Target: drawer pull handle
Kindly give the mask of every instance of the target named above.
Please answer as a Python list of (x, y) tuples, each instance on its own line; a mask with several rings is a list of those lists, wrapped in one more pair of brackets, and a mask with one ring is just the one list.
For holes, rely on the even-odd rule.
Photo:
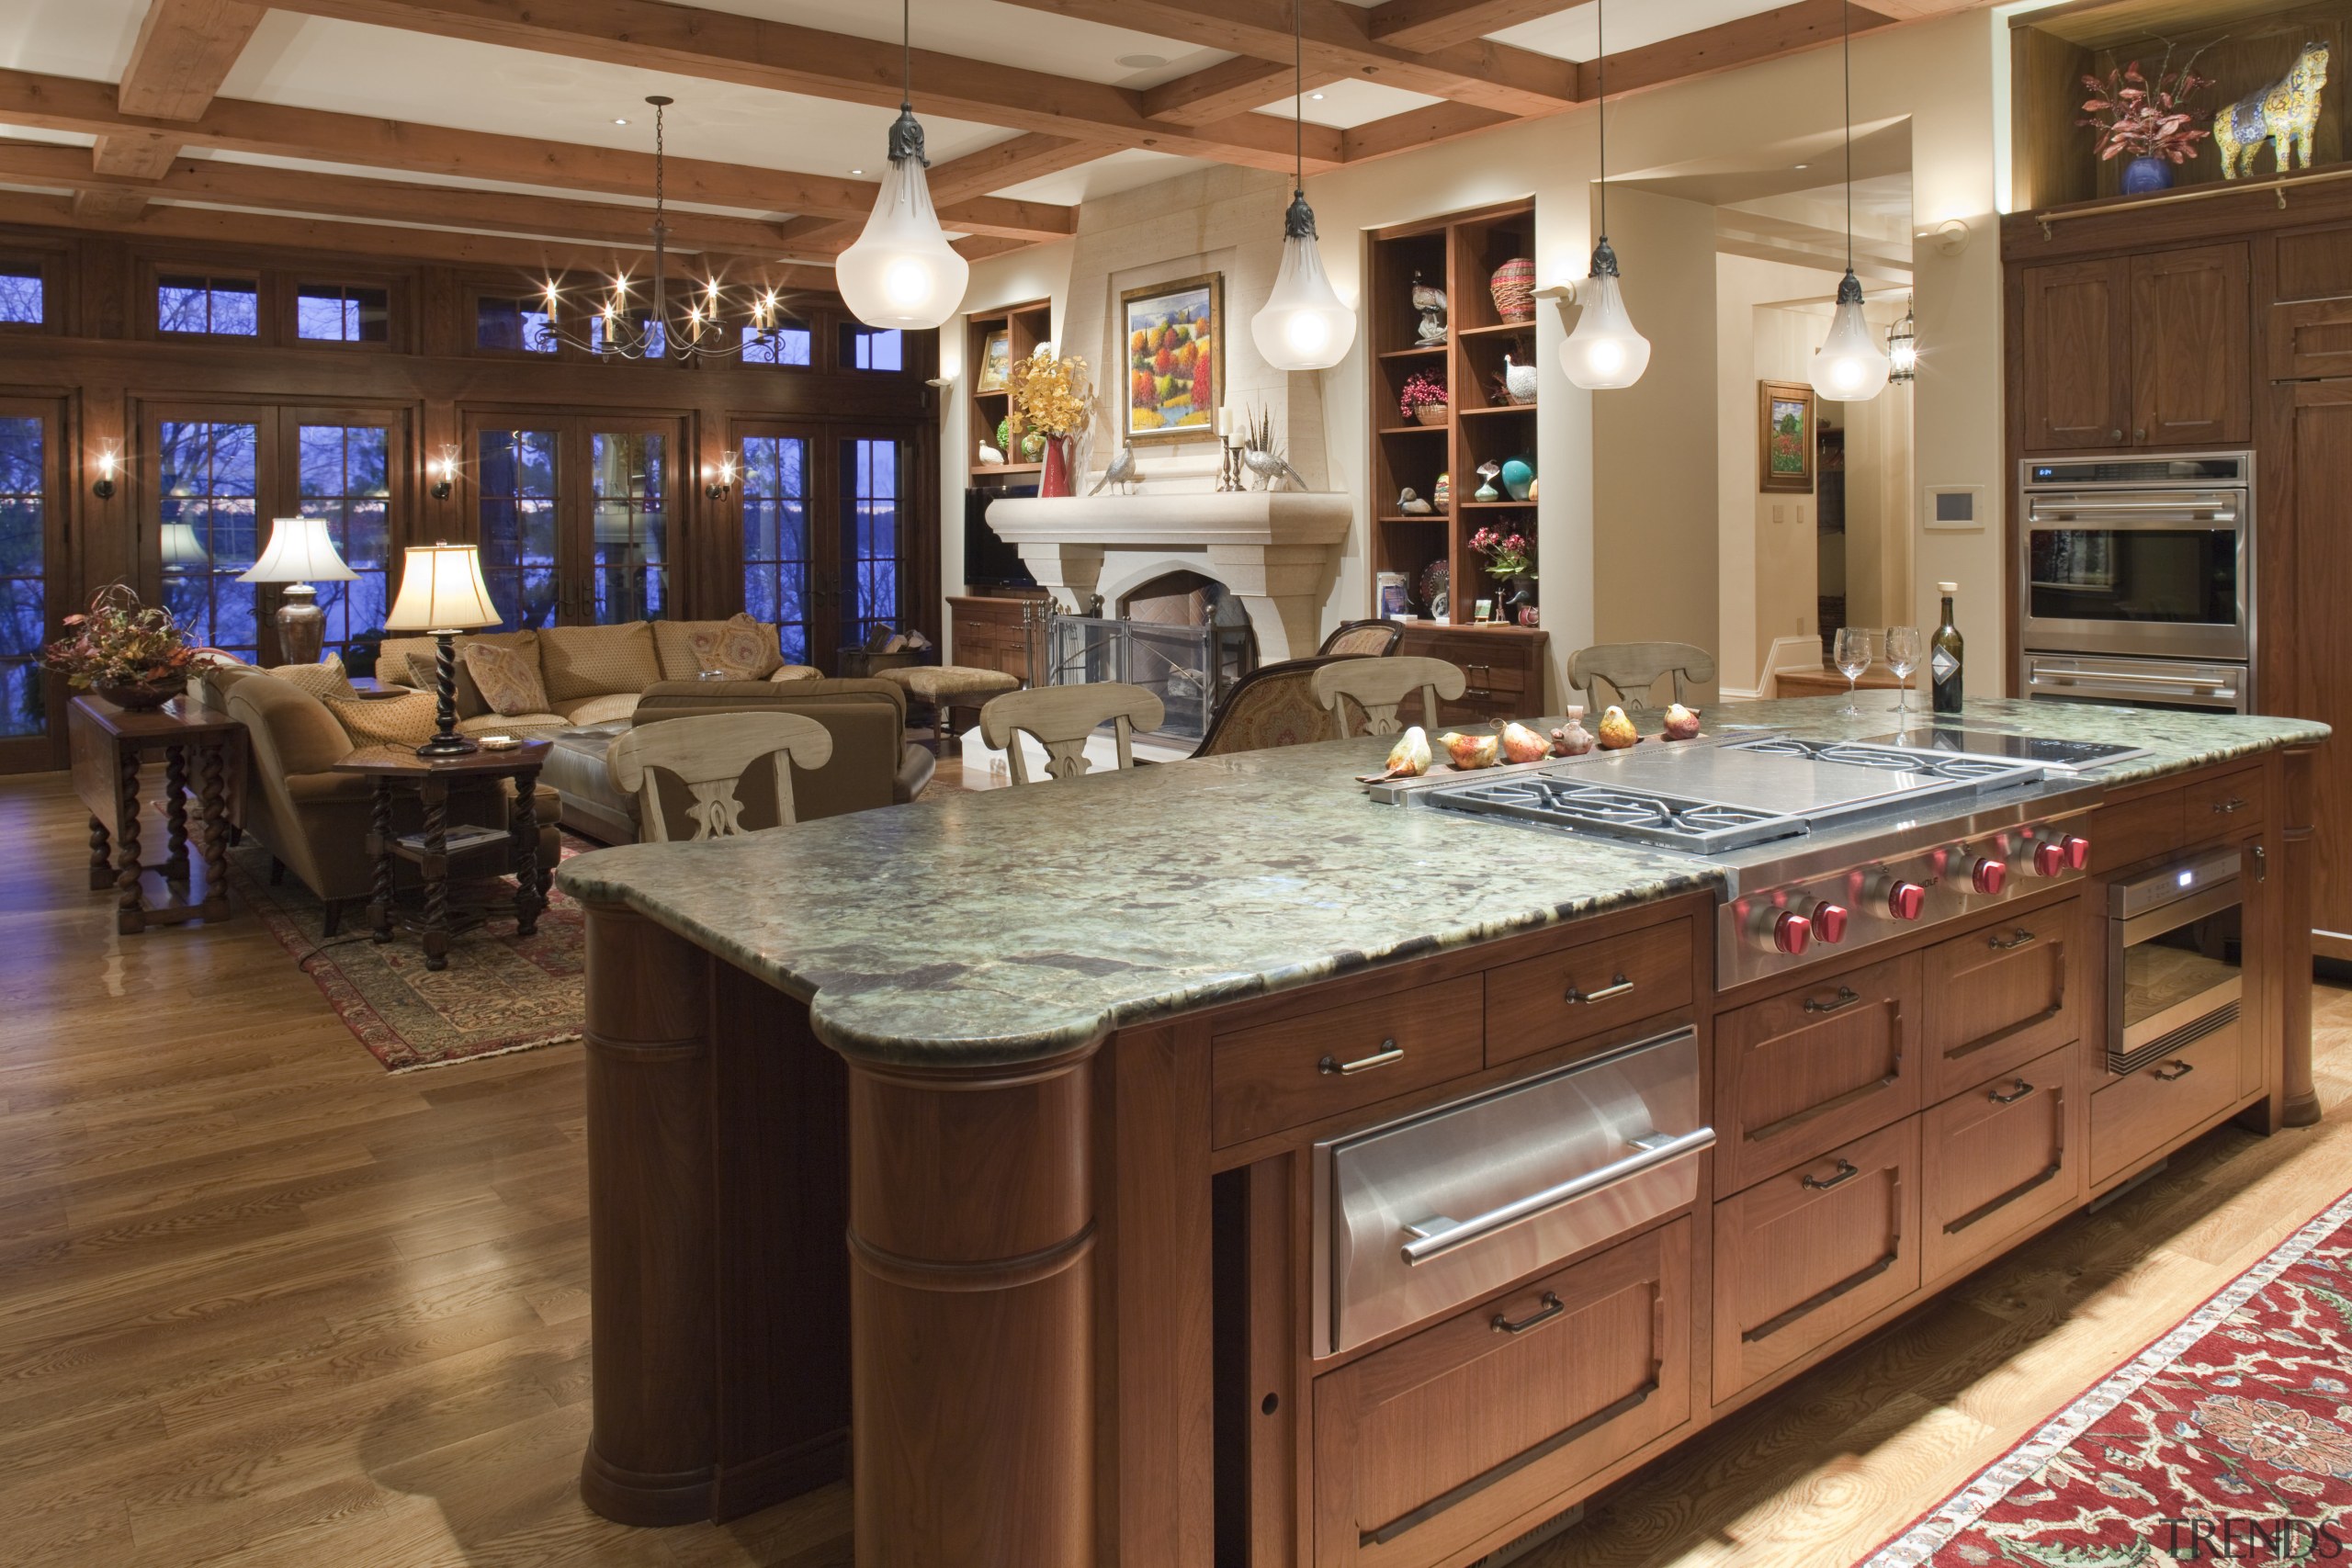
[(1860, 1175), (1859, 1168), (1841, 1156), (1837, 1162), (1835, 1174), (1827, 1179), (1817, 1179), (1808, 1173), (1802, 1178), (1802, 1185), (1808, 1189), (1825, 1191), (1838, 1187)]
[(2253, 848), (2252, 854), (2256, 863), (2256, 883), (2267, 883), (2267, 848), (2257, 845)]
[(1564, 999), (1572, 1005), (1598, 1003), (1630, 995), (1636, 989), (1635, 983), (1627, 978), (1622, 972), (1614, 976), (1611, 984), (1589, 993), (1580, 991), (1572, 982)]
[(1317, 1063), (1317, 1073), (1329, 1076), (1348, 1076), (1373, 1069), (1402, 1060), (1406, 1054), (1392, 1037), (1383, 1040), (1380, 1049), (1372, 1055), (1343, 1064), (1331, 1055), (1323, 1055)]
[(1841, 986), (1834, 998), (1826, 1000), (1818, 998), (1808, 998), (1804, 1005), (1805, 1012), (1816, 1014), (1829, 1014), (1838, 1012), (1859, 1004), (1864, 999), (1860, 994), (1849, 987)]
[(1901, 1175), (1898, 1168), (1890, 1183), (1889, 1208), (1892, 1218), (1887, 1251), (1881, 1258), (1756, 1326), (1742, 1331), (1741, 1341), (1751, 1344), (1768, 1337), (1830, 1303), (1863, 1286), (1893, 1268), (1903, 1257)]
[(1542, 1297), (1543, 1305), (1532, 1314), (1515, 1323), (1498, 1313), (1490, 1321), (1491, 1330), (1518, 1336), (1566, 1312), (1565, 1303), (1555, 1292), (1546, 1291)]
[(2005, 1105), (2018, 1103), (2036, 1092), (2036, 1086), (2020, 1078), (2015, 1080), (2014, 1091), (2005, 1094), (1997, 1090), (1988, 1091), (1987, 1098), (1993, 1103)]
[(2184, 1078), (2195, 1070), (2194, 1065), (2185, 1060), (2176, 1059), (2154, 1070), (2152, 1076), (2159, 1081), (2173, 1082)]
[(1748, 1131), (1747, 1140), (1750, 1143), (1763, 1143), (1793, 1128), (1894, 1087), (1900, 1082), (1903, 1069), (1903, 1055), (1899, 1047), (1894, 1053), (1892, 1066), (1884, 1077), (1859, 1086), (1835, 1097)]
[(2233, 814), (2248, 807), (2252, 803), (2244, 798), (2233, 795), (2225, 801), (2213, 803), (2211, 809), (2216, 814)]
[(1713, 1127), (1704, 1127), (1676, 1136), (1651, 1134), (1634, 1143), (1637, 1153), (1460, 1223), (1435, 1216), (1407, 1227), (1413, 1239), (1401, 1246), (1401, 1258), (1409, 1268), (1428, 1263), (1452, 1251), (1631, 1177), (1713, 1145), (1717, 1138)]
[(2020, 927), (2016, 930), (2011, 937), (2005, 939), (1997, 935), (1988, 938), (1988, 949), (1996, 952), (2014, 951), (2032, 944), (2038, 940), (2037, 933)]

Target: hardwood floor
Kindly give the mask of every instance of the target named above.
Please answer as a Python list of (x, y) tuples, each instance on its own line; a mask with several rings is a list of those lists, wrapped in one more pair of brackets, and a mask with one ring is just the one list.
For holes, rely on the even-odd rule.
[[(0, 779), (0, 1562), (398, 1568), (446, 1564), (645, 1564), (654, 1568), (819, 1568), (849, 1562), (847, 1494), (839, 1486), (733, 1525), (638, 1532), (589, 1516), (574, 1490), (589, 1416), (581, 1055), (568, 1046), (394, 1077), (376, 1066), (253, 918), (118, 939), (108, 897), (84, 891), (85, 823), (61, 775)], [(1846, 1563), (1861, 1554), (2352, 1183), (2352, 993), (2326, 991), (2319, 1008), (2324, 1125), (2265, 1141), (2231, 1130), (2209, 1138), (2120, 1204), (2074, 1221), (1900, 1325), (1596, 1500), (1592, 1518), (1533, 1562), (1547, 1565)]]

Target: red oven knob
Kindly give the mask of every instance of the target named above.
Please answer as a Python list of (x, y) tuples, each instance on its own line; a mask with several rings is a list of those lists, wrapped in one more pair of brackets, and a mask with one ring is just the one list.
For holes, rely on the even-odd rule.
[(1999, 895), (2005, 887), (2007, 873), (2007, 865), (2001, 860), (1980, 857), (1973, 862), (1970, 874), (1971, 886), (1976, 894), (1988, 897)]
[(1813, 935), (1825, 944), (1836, 945), (1841, 942), (1846, 933), (1849, 913), (1843, 906), (1826, 901), (1815, 902), (1809, 917)]
[(2080, 872), (2086, 869), (2090, 852), (2090, 845), (2087, 840), (2078, 836), (2068, 835), (2059, 840), (2064, 852), (2067, 864), (2070, 869)]
[(2059, 876), (2068, 869), (2067, 854), (2064, 846), (2060, 842), (2052, 840), (2037, 843), (2032, 854), (2032, 867), (2037, 875), (2047, 878)]
[(1924, 912), (1926, 889), (1917, 883), (1898, 880), (1891, 884), (1886, 901), (1887, 912), (1892, 918), (1905, 921), (1917, 921)]
[(1791, 956), (1804, 955), (1811, 946), (1814, 931), (1813, 922), (1806, 917), (1783, 910), (1771, 920), (1770, 934), (1773, 947), (1778, 953)]

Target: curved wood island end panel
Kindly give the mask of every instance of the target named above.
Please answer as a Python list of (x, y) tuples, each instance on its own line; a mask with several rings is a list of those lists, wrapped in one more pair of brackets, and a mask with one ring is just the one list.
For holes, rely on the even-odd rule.
[(2282, 1120), (2288, 1127), (2310, 1126), (2321, 1121), (2322, 1110), (2315, 1089), (2312, 1045), (2313, 945), (2312, 912), (2317, 845), (2314, 841), (2316, 745), (2290, 748), (2282, 754), (2284, 814), (2281, 837), (2284, 866), (2284, 950), (2278, 969), (2290, 979), (2285, 986), (2281, 1020), (2284, 1052)]

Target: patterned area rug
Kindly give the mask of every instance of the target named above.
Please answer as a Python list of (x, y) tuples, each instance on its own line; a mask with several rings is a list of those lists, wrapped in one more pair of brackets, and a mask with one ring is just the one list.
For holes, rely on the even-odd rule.
[[(364, 907), (346, 908), (339, 934), (324, 937), (324, 907), (290, 874), (277, 886), (268, 884), (269, 853), (250, 840), (230, 854), (232, 897), (253, 910), (314, 981), (342, 1021), (387, 1070), (400, 1072), (526, 1050), (581, 1038), (584, 1012), (583, 921), (579, 908), (556, 889), (531, 938), (517, 938), (512, 911), (513, 878), (454, 888), (453, 905), (485, 904), (492, 912), (482, 923), (454, 937), (446, 970), (430, 971), (416, 936), (399, 931), (390, 943), (378, 945), (368, 937)], [(564, 859), (594, 847), (566, 833)]]
[(2181, 1562), (2352, 1562), (2352, 1195), (2348, 1193), (2211, 1300), (1867, 1560), (1862, 1568), (1957, 1568), (2015, 1563), (2044, 1568), (2129, 1568)]

